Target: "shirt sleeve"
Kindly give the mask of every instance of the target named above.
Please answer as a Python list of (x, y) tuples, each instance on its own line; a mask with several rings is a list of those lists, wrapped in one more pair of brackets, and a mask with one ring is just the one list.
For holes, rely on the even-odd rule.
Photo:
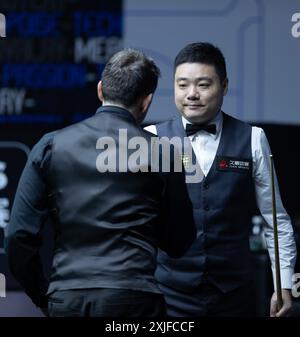
[[(271, 261), (272, 271), (273, 275), (274, 289), (276, 289), (275, 278), (274, 238), (273, 229), (272, 206), (272, 198), (269, 156), (271, 153), (268, 141), (264, 132), (261, 128), (253, 127), (252, 130), (252, 145), (253, 167), (253, 175), (255, 183), (255, 189), (257, 204), (262, 216), (265, 220), (264, 233)], [(276, 174), (274, 171), (275, 194), (277, 213), (278, 235), (281, 276), (281, 288), (292, 289), (292, 275), (294, 274), (294, 270), (297, 253), (293, 230), (290, 218), (285, 209), (282, 203)]]
[(48, 214), (46, 191), (44, 176), (49, 165), (53, 137), (53, 133), (49, 133), (44, 136), (33, 148), (28, 158), (27, 162), (20, 178), (13, 205), (10, 220), (5, 232), (5, 240), (4, 244), (8, 259), (10, 269), (13, 275), (23, 288), (28, 295), (37, 306), (42, 307), (46, 306), (46, 294), (48, 283), (44, 275), (39, 252), (42, 242), (40, 232)]

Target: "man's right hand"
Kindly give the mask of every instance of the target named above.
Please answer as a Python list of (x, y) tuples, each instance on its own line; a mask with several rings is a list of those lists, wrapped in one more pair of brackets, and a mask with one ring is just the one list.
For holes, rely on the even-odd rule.
[(274, 292), (271, 299), (270, 308), (270, 317), (281, 317), (288, 316), (290, 312), (292, 307), (292, 303), (291, 294), (289, 289), (282, 289), (282, 296), (283, 304), (282, 308), (278, 309), (277, 297), (276, 292)]

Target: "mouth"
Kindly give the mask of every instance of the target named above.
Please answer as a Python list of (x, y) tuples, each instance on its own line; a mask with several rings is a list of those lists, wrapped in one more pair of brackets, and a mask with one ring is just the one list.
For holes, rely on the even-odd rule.
[(198, 105), (194, 104), (185, 104), (184, 106), (190, 109), (195, 109), (199, 108), (204, 107), (204, 105), (196, 104)]

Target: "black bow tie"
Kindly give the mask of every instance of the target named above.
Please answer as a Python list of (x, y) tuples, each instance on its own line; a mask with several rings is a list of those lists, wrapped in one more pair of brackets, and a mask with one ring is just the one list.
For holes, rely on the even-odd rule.
[(190, 136), (201, 130), (203, 130), (213, 134), (216, 134), (216, 125), (214, 124), (207, 124), (209, 125), (201, 124), (186, 124), (186, 129), (185, 129), (187, 136)]

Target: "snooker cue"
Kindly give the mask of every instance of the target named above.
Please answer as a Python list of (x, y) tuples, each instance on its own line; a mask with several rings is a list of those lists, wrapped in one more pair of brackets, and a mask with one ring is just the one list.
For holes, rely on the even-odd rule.
[(283, 304), (281, 288), (280, 266), (279, 254), (278, 233), (277, 226), (276, 203), (275, 196), (274, 175), (274, 168), (273, 157), (274, 156), (270, 155), (270, 165), (272, 196), (272, 215), (273, 221), (274, 243), (275, 264), (276, 286), (277, 302), (278, 310), (282, 309)]

